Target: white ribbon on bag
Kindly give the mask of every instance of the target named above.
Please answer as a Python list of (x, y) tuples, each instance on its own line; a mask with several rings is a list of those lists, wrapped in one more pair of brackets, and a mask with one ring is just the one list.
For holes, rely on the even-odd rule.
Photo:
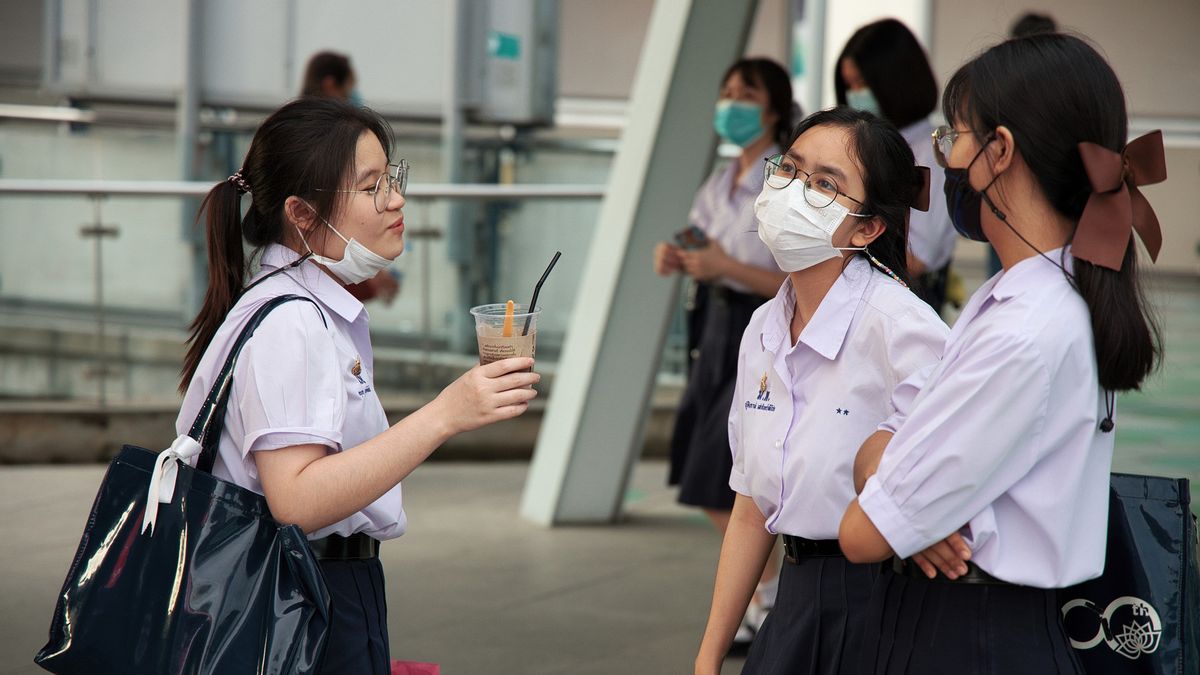
[(177, 437), (170, 447), (158, 454), (150, 480), (143, 523), (142, 534), (149, 529), (152, 537), (159, 503), (170, 503), (173, 497), (178, 470), (178, 461), (186, 462), (200, 453), (203, 448), (196, 440), (186, 435)]

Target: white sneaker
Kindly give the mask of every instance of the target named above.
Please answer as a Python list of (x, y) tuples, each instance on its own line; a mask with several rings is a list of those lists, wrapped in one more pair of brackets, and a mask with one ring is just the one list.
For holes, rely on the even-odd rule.
[(733, 643), (735, 646), (740, 645), (749, 645), (753, 640), (755, 633), (744, 619), (738, 628), (733, 639)]
[(771, 580), (757, 584), (754, 599), (752, 603), (756, 601), (769, 610), (775, 603), (778, 592), (780, 576), (777, 574)]
[(762, 605), (752, 600), (748, 606), (746, 612), (742, 625), (748, 628), (755, 634), (760, 631), (772, 607)]

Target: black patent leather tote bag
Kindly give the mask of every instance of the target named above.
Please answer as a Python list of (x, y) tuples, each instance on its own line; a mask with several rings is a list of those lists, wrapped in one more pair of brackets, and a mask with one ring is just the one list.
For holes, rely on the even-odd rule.
[(1184, 675), (1200, 673), (1200, 575), (1196, 521), (1190, 509), (1190, 487), (1187, 479), (1113, 473), (1111, 479), (1106, 560), (1103, 576), (1059, 591), (1060, 604), (1066, 631), (1086, 672), (1110, 675)]
[[(127, 444), (111, 462), (96, 497), (55, 608), (46, 645), (36, 654), (35, 663), (55, 673), (159, 673), (163, 674), (256, 673), (313, 673), (320, 667), (330, 615), (330, 600), (322, 573), (302, 531), (295, 525), (279, 525), (272, 517), (264, 497), (211, 475), (236, 359), (245, 343), (268, 313), (285, 302), (311, 299), (287, 294), (268, 301), (248, 320), (189, 432), (161, 454)], [(183, 460), (198, 455), (195, 469)]]

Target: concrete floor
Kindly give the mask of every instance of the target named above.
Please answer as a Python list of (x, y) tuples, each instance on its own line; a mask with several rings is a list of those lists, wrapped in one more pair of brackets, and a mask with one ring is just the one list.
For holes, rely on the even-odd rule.
[[(675, 505), (673, 492), (663, 486), (666, 468), (661, 461), (644, 461), (637, 467), (627, 498), (627, 519), (617, 526), (544, 529), (521, 520), (516, 513), (527, 463), (432, 463), (422, 467), (406, 482), (406, 505), (411, 523), (409, 534), (383, 547), (382, 556), (388, 577), (389, 623), (394, 658), (438, 662), (448, 674), (629, 673), (689, 673), (707, 611), (720, 540), (702, 515)], [(54, 602), (103, 472), (102, 466), (0, 466), (0, 596), (0, 674), (39, 672), (31, 658), (44, 641)], [(1200, 287), (1194, 279), (1156, 282), (1152, 293), (1166, 330), (1167, 363), (1142, 391), (1120, 397), (1114, 470), (1188, 477), (1193, 481), (1193, 496), (1200, 499), (1200, 459), (1196, 439), (1200, 437)], [(738, 673), (740, 661), (729, 660), (724, 672)]]
[[(664, 488), (666, 464), (648, 460), (637, 467), (628, 497), (628, 517), (619, 526), (546, 529), (522, 521), (516, 514), (527, 463), (431, 463), (419, 469), (405, 484), (410, 531), (381, 549), (388, 582), (390, 638), (394, 658), (440, 663), (445, 674), (654, 673), (689, 672), (706, 616), (720, 540), (705, 518), (674, 503), (673, 492)], [(55, 600), (104, 470), (102, 466), (18, 467), (0, 469), (0, 509), (9, 516), (0, 522), (0, 674), (38, 673), (31, 657), (44, 643)], [(726, 672), (738, 673), (741, 661), (730, 660)], [(38, 536), (31, 536), (30, 523), (37, 523)]]

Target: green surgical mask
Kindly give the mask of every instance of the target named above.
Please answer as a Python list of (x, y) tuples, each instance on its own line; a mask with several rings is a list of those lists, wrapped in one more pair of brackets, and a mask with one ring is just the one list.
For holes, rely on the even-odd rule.
[(762, 107), (755, 103), (742, 102), (729, 99), (723, 99), (717, 102), (714, 117), (714, 129), (724, 140), (744, 148), (762, 136), (764, 132), (761, 120), (762, 114)]
[(852, 108), (870, 113), (878, 117), (882, 117), (880, 106), (872, 91), (868, 88), (864, 88), (857, 90), (848, 90), (845, 92), (847, 105)]

